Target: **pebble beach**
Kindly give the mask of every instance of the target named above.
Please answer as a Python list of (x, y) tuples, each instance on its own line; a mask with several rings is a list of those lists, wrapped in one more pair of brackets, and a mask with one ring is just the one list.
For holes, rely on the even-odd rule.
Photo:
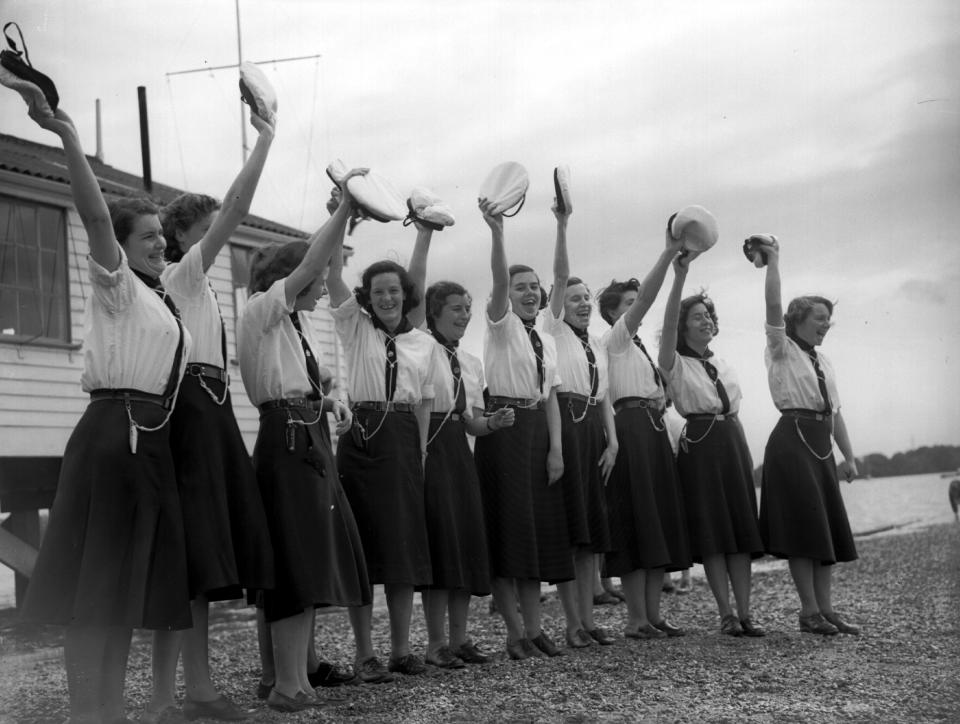
[[(838, 567), (833, 581), (836, 610), (863, 627), (861, 636), (822, 637), (798, 632), (796, 598), (785, 564), (767, 559), (755, 570), (753, 593), (753, 615), (769, 632), (763, 639), (721, 637), (713, 600), (704, 580), (696, 578), (690, 595), (664, 594), (663, 612), (670, 621), (687, 629), (686, 637), (651, 641), (622, 639), (625, 605), (596, 607), (597, 623), (619, 637), (615, 645), (571, 651), (564, 657), (516, 662), (505, 659), (503, 622), (487, 612), (489, 599), (473, 599), (470, 624), (474, 640), (496, 659), (490, 664), (453, 671), (431, 669), (425, 676), (402, 677), (390, 684), (318, 689), (325, 705), (299, 714), (276, 714), (254, 697), (259, 671), (253, 610), (245, 607), (217, 605), (211, 617), (211, 667), (221, 691), (251, 713), (252, 722), (800, 722), (960, 722), (960, 525), (950, 522), (919, 529), (857, 538), (860, 560)], [(0, 610), (0, 724), (53, 724), (67, 719), (67, 697), (60, 628), (18, 625), (13, 609)], [(316, 642), (322, 658), (344, 665), (352, 663), (353, 640), (345, 611), (334, 610), (317, 614)], [(150, 635), (135, 633), (127, 681), (128, 716), (135, 721), (150, 691)], [(556, 593), (551, 589), (544, 604), (544, 628), (559, 644), (563, 639), (563, 614)], [(426, 638), (418, 596), (411, 637), (415, 652), (422, 653)], [(385, 658), (388, 637), (385, 612), (375, 617), (374, 639)]]

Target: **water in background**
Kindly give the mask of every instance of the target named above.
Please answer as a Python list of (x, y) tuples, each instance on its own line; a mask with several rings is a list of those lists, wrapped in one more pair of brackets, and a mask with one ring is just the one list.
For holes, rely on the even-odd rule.
[[(941, 478), (939, 474), (918, 475), (868, 479), (859, 479), (850, 484), (841, 483), (841, 489), (854, 535), (862, 535), (879, 532), (896, 532), (938, 523), (950, 522), (953, 518), (946, 493), (951, 478)], [(0, 564), (0, 608), (14, 607), (14, 576), (12, 570)], [(699, 575), (699, 565), (693, 575)]]

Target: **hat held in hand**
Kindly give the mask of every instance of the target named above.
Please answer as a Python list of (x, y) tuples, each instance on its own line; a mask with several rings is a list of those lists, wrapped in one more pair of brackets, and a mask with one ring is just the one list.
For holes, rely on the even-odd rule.
[[(407, 208), (405, 199), (390, 181), (370, 170), (366, 174), (353, 176), (347, 180), (347, 186), (355, 204), (363, 217), (371, 218), (384, 223), (396, 220), (403, 220), (407, 215)], [(338, 159), (328, 166), (326, 172), (333, 182), (339, 186), (348, 172), (347, 167)]]
[[(491, 171), (483, 182), (478, 192), (478, 198), (490, 201), (489, 214), (494, 216), (500, 214), (508, 217), (516, 215), (522, 208), (526, 193), (529, 187), (529, 176), (526, 170), (521, 164), (514, 162), (506, 162), (497, 166)], [(511, 214), (505, 213), (515, 207), (517, 209)]]
[[(7, 22), (2, 29), (10, 49), (0, 51), (0, 83), (18, 92), (33, 112), (53, 117), (59, 103), (59, 95), (52, 80), (32, 66), (20, 26), (13, 22)], [(16, 44), (7, 32), (11, 26), (17, 29), (23, 50), (19, 50)]]
[(409, 213), (403, 223), (407, 225), (413, 222), (418, 222), (436, 231), (442, 231), (445, 227), (454, 225), (455, 220), (451, 210), (442, 200), (430, 191), (419, 187), (412, 190), (407, 202)]
[(772, 247), (779, 250), (779, 245), (776, 236), (767, 234), (754, 234), (747, 238), (743, 244), (743, 252), (747, 259), (758, 268), (761, 268), (767, 264), (767, 255), (763, 247)]
[(239, 69), (240, 73), (239, 86), (243, 102), (250, 106), (253, 112), (266, 122), (272, 124), (275, 120), (278, 106), (276, 94), (271, 84), (261, 69), (253, 63), (242, 62)]
[(555, 167), (553, 174), (554, 178), (555, 198), (557, 210), (563, 214), (568, 214), (573, 212), (570, 191), (570, 171), (567, 165)]
[(674, 215), (670, 223), (670, 232), (673, 238), (682, 240), (684, 248), (693, 251), (703, 252), (709, 249), (718, 241), (718, 228), (716, 219), (709, 211), (699, 205), (693, 205), (684, 208)]

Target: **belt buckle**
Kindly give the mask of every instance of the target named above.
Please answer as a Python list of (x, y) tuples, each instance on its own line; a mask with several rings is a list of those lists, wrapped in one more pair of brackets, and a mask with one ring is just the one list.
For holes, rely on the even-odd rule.
[(186, 368), (186, 372), (191, 375), (199, 377), (203, 375), (203, 369), (201, 364), (197, 363), (189, 363)]
[(597, 397), (590, 395), (591, 396), (587, 396), (587, 405), (590, 406), (595, 406), (599, 403)]

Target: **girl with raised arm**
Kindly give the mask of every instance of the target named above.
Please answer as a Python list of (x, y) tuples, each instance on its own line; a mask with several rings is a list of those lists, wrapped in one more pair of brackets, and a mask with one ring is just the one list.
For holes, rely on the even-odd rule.
[(160, 284), (165, 243), (156, 206), (144, 199), (126, 199), (107, 205), (81, 147), (75, 126), (66, 113), (58, 109), (52, 118), (30, 112), (40, 126), (58, 135), (63, 143), (75, 206), (87, 233), (92, 294), (87, 301), (82, 386), (91, 398), (64, 451), (57, 493), (23, 610), (25, 620), (66, 625), (64, 652), (70, 701), (70, 723), (79, 724), (126, 723), (124, 710), (124, 686), (132, 629), (181, 630), (191, 626), (185, 544), (168, 423), (190, 348), (190, 336), (180, 323), (175, 306)]
[(144, 717), (155, 721), (162, 710), (175, 704), (176, 665), (182, 641), (186, 696), (183, 708), (187, 718), (244, 719), (244, 713), (217, 691), (210, 675), (208, 652), (208, 602), (243, 597), (243, 588), (258, 590), (273, 586), (273, 553), (262, 502), (253, 469), (233, 411), (229, 388), (226, 328), (207, 272), (230, 236), (247, 215), (274, 135), (274, 126), (252, 112), (250, 121), (260, 134), (251, 155), (227, 192), (223, 205), (207, 195), (182, 194), (161, 210), (168, 263), (160, 278), (181, 312), (182, 320), (194, 340), (185, 375), (171, 421), (171, 438), (185, 529), (193, 627), (183, 636), (178, 632), (157, 632), (154, 636), (154, 693)]
[[(461, 668), (466, 664), (483, 664), (492, 660), (468, 638), (467, 620), (471, 595), (485, 596), (490, 594), (489, 564), (479, 480), (466, 435), (480, 437), (513, 425), (514, 413), (512, 409), (499, 410), (490, 416), (485, 416), (483, 399), (484, 379), (481, 361), (458, 347), (472, 316), (472, 298), (464, 287), (454, 281), (439, 281), (428, 288), (423, 303), (410, 313), (412, 323), (424, 322), (448, 362), (440, 367), (434, 387), (425, 471), (426, 519), (430, 546), (433, 583), (421, 591), (428, 636), (426, 663), (442, 668)], [(425, 287), (426, 263), (432, 231), (418, 225), (418, 237), (409, 271), (419, 289)], [(447, 618), (449, 622), (449, 639), (445, 630)]]
[[(338, 254), (351, 208), (351, 195), (344, 190), (338, 209), (308, 242), (297, 241), (258, 251), (251, 262), (250, 295), (241, 317), (238, 337), (241, 373), (249, 398), (260, 409), (260, 428), (254, 453), (254, 464), (273, 544), (275, 585), (262, 593), (263, 614), (270, 626), (274, 657), (275, 680), (266, 700), (269, 707), (282, 712), (300, 711), (318, 703), (307, 672), (307, 657), (315, 607), (320, 606), (360, 607), (372, 601), (357, 524), (338, 478), (329, 439), (321, 430), (327, 412), (334, 412), (340, 434), (348, 430), (352, 417), (344, 404), (324, 395), (317, 354), (318, 347), (307, 312), (312, 311), (323, 291), (325, 272), (332, 254)], [(347, 176), (364, 172), (356, 169)]]
[(799, 628), (803, 632), (826, 635), (859, 633), (859, 628), (840, 617), (833, 608), (831, 582), (835, 563), (856, 560), (857, 552), (840, 491), (833, 451), (834, 439), (844, 458), (839, 471), (850, 482), (857, 474), (856, 462), (840, 407), (834, 371), (830, 361), (816, 350), (830, 329), (834, 303), (820, 296), (801, 296), (790, 301), (786, 315), (782, 314), (779, 245), (774, 237), (765, 238), (761, 247), (767, 261), (765, 289), (767, 344), (765, 354), (771, 397), (782, 414), (765, 448), (761, 494), (760, 529), (767, 553), (787, 559), (800, 601)]
[(514, 409), (514, 426), (476, 440), (475, 453), (484, 506), (494, 599), (507, 628), (506, 652), (513, 659), (564, 654), (541, 628), (540, 581), (559, 583), (575, 579), (562, 487), (557, 484), (563, 473), (560, 413), (555, 394), (559, 381), (555, 343), (550, 335), (541, 335), (534, 327), (538, 311), (546, 305), (546, 296), (533, 269), (520, 265), (508, 267), (505, 251), (502, 214), (489, 214), (491, 203), (481, 198), (479, 206), (492, 235), (491, 263), (494, 287), (486, 309), (487, 325), (484, 348), (484, 367), (488, 388), (487, 411)]
[(627, 604), (628, 617), (624, 634), (627, 638), (652, 639), (683, 635), (683, 630), (667, 621), (659, 612), (664, 571), (682, 570), (690, 566), (689, 546), (675, 459), (664, 419), (666, 396), (663, 377), (638, 335), (641, 322), (660, 291), (666, 271), (681, 249), (680, 242), (667, 233), (665, 247), (642, 283), (635, 279), (612, 283), (599, 294), (599, 313), (612, 327), (602, 338), (608, 356), (610, 387), (620, 452), (606, 490), (613, 551), (604, 557), (605, 575), (620, 577)]
[(618, 445), (612, 408), (608, 393), (607, 357), (598, 339), (588, 333), (592, 307), (589, 290), (579, 277), (570, 277), (566, 233), (570, 212), (555, 205), (552, 210), (558, 222), (554, 260), (554, 282), (544, 322), (544, 331), (553, 337), (557, 349), (558, 371), (561, 381), (556, 394), (560, 415), (564, 473), (561, 479), (576, 579), (557, 584), (566, 619), (566, 642), (569, 648), (583, 648), (594, 644), (611, 645), (615, 640), (608, 632), (593, 623), (593, 588), (597, 555), (610, 552), (610, 538), (604, 488), (617, 459)]
[(362, 538), (371, 583), (383, 583), (390, 619), (391, 656), (386, 666), (376, 657), (371, 636), (372, 605), (350, 610), (357, 639), (355, 670), (362, 681), (376, 682), (393, 680), (392, 674), (417, 675), (427, 671), (423, 661), (410, 650), (409, 635), (414, 589), (432, 583), (430, 551), (425, 518), (424, 467), (434, 383), (440, 366), (449, 364), (431, 336), (411, 325), (408, 315), (419, 303), (420, 294), (407, 270), (395, 262), (385, 260), (373, 264), (363, 271), (361, 284), (352, 294), (342, 278), (342, 264), (332, 265), (327, 284), (336, 328), (347, 355), (349, 374), (348, 381), (354, 417), (352, 429), (338, 441), (338, 462), (342, 483), (355, 513)]
[[(702, 563), (721, 618), (721, 634), (733, 636), (764, 636), (764, 630), (752, 620), (750, 613), (751, 558), (763, 556), (763, 544), (758, 530), (756, 494), (752, 476), (752, 462), (738, 417), (741, 391), (733, 369), (714, 355), (708, 346), (718, 332), (718, 319), (713, 302), (703, 293), (680, 300), (689, 265), (699, 252), (685, 251), (673, 262), (675, 276), (666, 305), (659, 357), (660, 367), (667, 381), (667, 391), (678, 411), (686, 420), (677, 460), (693, 560)], [(731, 583), (735, 597), (736, 613), (731, 609), (729, 593)]]

